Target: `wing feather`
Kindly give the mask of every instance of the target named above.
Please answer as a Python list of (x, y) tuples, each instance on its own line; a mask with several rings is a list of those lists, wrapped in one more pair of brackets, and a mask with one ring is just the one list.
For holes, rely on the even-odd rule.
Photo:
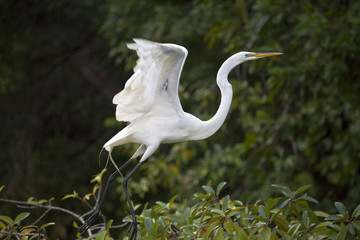
[(187, 50), (181, 46), (173, 44), (162, 44), (140, 39), (134, 39), (134, 43), (127, 44), (128, 49), (136, 50), (139, 58), (134, 69), (134, 73), (127, 81), (123, 90), (114, 96), (113, 103), (117, 105), (116, 112), (116, 119), (119, 121), (132, 121), (151, 111), (154, 107), (155, 103), (161, 107), (172, 108), (178, 111), (182, 109), (178, 95), (178, 87), (180, 74), (187, 55)]

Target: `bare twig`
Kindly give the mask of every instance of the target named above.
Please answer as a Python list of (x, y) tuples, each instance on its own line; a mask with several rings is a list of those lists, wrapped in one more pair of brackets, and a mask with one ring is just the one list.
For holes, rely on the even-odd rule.
[[(67, 209), (60, 207), (49, 205), (39, 204), (27, 203), (29, 202), (15, 200), (0, 198), (0, 201), (5, 202), (16, 204), (20, 205), (20, 206), (33, 208), (34, 207), (47, 209), (46, 213), (42, 215), (44, 215), (49, 211), (54, 210), (63, 212), (68, 214), (71, 215), (77, 219), (83, 224), (85, 221), (83, 217)], [(90, 229), (86, 230), (88, 231), (89, 236), (93, 234), (92, 233)], [(40, 218), (35, 221), (36, 222), (42, 218), (43, 216), (40, 217)]]
[[(45, 237), (45, 235), (41, 233), (26, 233), (26, 236), (34, 236)], [(21, 233), (14, 232), (11, 234), (17, 238), (15, 239), (22, 239), (21, 237), (25, 234)], [(8, 234), (8, 232), (0, 231), (0, 234)]]
[(51, 211), (51, 209), (50, 208), (46, 210), (39, 218), (34, 221), (31, 225), (36, 225), (41, 219), (45, 217), (45, 215)]
[(84, 221), (84, 219), (79, 215), (67, 209), (50, 205), (36, 204), (28, 203), (24, 201), (20, 201), (7, 199), (0, 198), (0, 201), (6, 202), (23, 205), (26, 206), (33, 206), (37, 207), (42, 208), (53, 210), (55, 210), (67, 213), (73, 216), (83, 223)]

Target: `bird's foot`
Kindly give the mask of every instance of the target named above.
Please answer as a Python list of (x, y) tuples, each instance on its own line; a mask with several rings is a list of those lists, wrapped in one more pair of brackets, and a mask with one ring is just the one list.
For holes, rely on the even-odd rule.
[(98, 212), (97, 211), (91, 215), (78, 230), (78, 232), (80, 232), (82, 234), (88, 230), (93, 224), (98, 215)]

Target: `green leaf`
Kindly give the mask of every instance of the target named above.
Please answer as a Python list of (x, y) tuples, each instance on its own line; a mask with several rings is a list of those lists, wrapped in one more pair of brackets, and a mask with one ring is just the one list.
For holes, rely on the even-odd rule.
[(91, 193), (87, 193), (89, 194), (84, 195), (83, 200), (89, 200), (90, 198), (93, 194)]
[(289, 224), (287, 220), (283, 217), (281, 215), (277, 215), (273, 218), (273, 222), (279, 227), (279, 229), (283, 230), (287, 232), (289, 229)]
[(0, 217), (0, 221), (1, 220), (6, 223), (9, 224), (13, 224), (14, 222), (10, 217), (3, 215), (1, 215)]
[(258, 227), (254, 228), (254, 229), (250, 231), (249, 235), (250, 239), (253, 239), (253, 237), (257, 232), (262, 231), (260, 230), (264, 228), (262, 227)]
[[(104, 240), (106, 236), (107, 232), (108, 231), (104, 230), (103, 231), (99, 233), (94, 235), (94, 236), (91, 237), (97, 236), (95, 238), (97, 240)], [(94, 238), (92, 238), (90, 238), (92, 239)]]
[(186, 224), (189, 224), (190, 222), (190, 213), (191, 211), (190, 207), (187, 207), (184, 212), (183, 214), (183, 218)]
[(309, 196), (304, 196), (306, 195), (302, 196), (296, 199), (299, 200), (305, 200), (309, 202), (311, 202), (316, 204), (320, 203), (314, 198)]
[(55, 225), (55, 223), (54, 222), (51, 222), (43, 224), (40, 228), (41, 230), (46, 228), (46, 227)]
[(348, 230), (350, 234), (355, 235), (355, 229), (353, 223), (351, 223), (346, 226), (348, 226)]
[(6, 185), (2, 185), (0, 188), (0, 193), (2, 191), (5, 186)]
[(183, 231), (183, 233), (187, 234), (189, 238), (191, 235), (191, 237), (195, 235), (194, 234), (193, 230), (189, 228), (185, 228)]
[(353, 224), (356, 229), (360, 231), (360, 221), (354, 221)]
[(260, 216), (264, 218), (264, 219), (268, 219), (268, 217), (266, 213), (264, 205), (260, 205), (258, 209)]
[(146, 217), (144, 222), (145, 228), (149, 235), (152, 236), (153, 236), (152, 230), (153, 224), (152, 219), (148, 217)]
[(288, 232), (292, 237), (296, 237), (295, 236), (299, 229), (301, 225), (300, 223), (297, 223), (292, 226), (290, 228)]
[(352, 218), (356, 218), (360, 216), (360, 203), (355, 209), (353, 212), (352, 217)]
[(38, 229), (39, 228), (35, 225), (27, 225), (22, 227), (21, 226), (21, 230), (23, 230), (29, 228), (34, 228)]
[(223, 226), (225, 230), (227, 233), (232, 235), (234, 230), (231, 226), (228, 221), (225, 221), (223, 224)]
[(346, 235), (348, 230), (348, 226), (347, 225), (343, 227), (342, 227), (339, 232), (336, 239), (339, 240), (344, 240), (346, 239)]
[[(236, 209), (232, 209), (232, 210), (228, 212), (226, 216), (229, 218), (233, 216), (241, 213), (241, 212), (237, 210), (235, 210), (240, 208), (236, 208)], [(241, 209), (245, 208), (243, 207), (241, 208), (240, 209)]]
[(314, 211), (314, 214), (318, 217), (324, 217), (324, 218), (329, 216), (329, 214), (325, 212), (321, 211)]
[(283, 209), (286, 205), (287, 206), (291, 199), (286, 199), (285, 201), (280, 204), (279, 209)]
[(21, 224), (19, 223), (31, 214), (27, 212), (22, 212), (24, 213), (20, 213), (19, 216), (18, 214), (14, 221), (15, 224)]
[(240, 225), (233, 223), (235, 222), (229, 222), (229, 223), (233, 229), (237, 232), (240, 232), (244, 230), (239, 226)]
[(48, 200), (46, 199), (40, 199), (38, 202), (38, 204), (41, 204), (48, 203)]
[(27, 228), (24, 228), (26, 229), (22, 228), (20, 233), (21, 235), (25, 235), (30, 233), (33, 232), (38, 231), (38, 229), (36, 228), (31, 227)]
[(268, 227), (264, 228), (263, 228), (261, 232), (261, 236), (260, 239), (263, 240), (270, 240), (271, 238), (271, 229)]
[(182, 226), (181, 225), (180, 229), (191, 228), (191, 229), (197, 226), (193, 224), (187, 224)]
[(35, 235), (37, 234), (33, 235), (33, 236), (28, 239), (30, 240), (32, 240), (37, 239), (35, 240), (39, 239), (39, 235)]
[(68, 198), (75, 198), (79, 196), (77, 192), (76, 192), (74, 189), (72, 194), (68, 194), (64, 196), (61, 200), (64, 200)]
[(103, 175), (107, 170), (105, 167), (103, 170), (92, 179), (91, 179), (90, 183), (96, 182), (99, 183), (101, 182)]
[(111, 219), (107, 222), (106, 227), (106, 229), (109, 230), (112, 225), (113, 221), (113, 219)]
[(226, 214), (221, 210), (219, 209), (211, 209), (210, 212), (217, 213), (223, 216)]
[(214, 240), (223, 240), (224, 238), (224, 232), (222, 227), (218, 228), (215, 235)]
[(249, 239), (247, 234), (246, 233), (243, 229), (239, 229), (241, 230), (238, 230), (236, 235), (234, 236), (238, 237), (237, 239), (243, 240), (247, 240)]
[(73, 224), (72, 224), (74, 228), (79, 228), (79, 227), (76, 221), (73, 221)]
[(177, 195), (176, 195), (174, 196), (173, 196), (169, 202), (169, 205), (168, 205), (170, 209), (172, 205), (173, 204), (177, 197)]
[(174, 214), (175, 215), (168, 215), (163, 218), (165, 219), (172, 222), (180, 223), (182, 220), (183, 219), (179, 216)]
[(325, 220), (330, 221), (334, 221), (338, 220), (343, 219), (343, 215), (338, 214), (336, 215), (331, 215), (325, 218)]
[(152, 236), (156, 237), (157, 236), (157, 232), (159, 223), (158, 219), (157, 222), (156, 220), (152, 227)]
[(166, 206), (166, 204), (164, 202), (160, 201), (158, 201), (154, 202), (158, 205), (164, 207), (162, 206)]
[(122, 221), (125, 222), (132, 222), (132, 218), (129, 216), (125, 216)]
[(30, 204), (37, 204), (37, 201), (33, 198), (35, 197), (30, 197), (27, 199), (27, 203)]
[(209, 186), (205, 185), (201, 187), (208, 193), (212, 193), (215, 194), (215, 192), (213, 188)]
[(289, 188), (288, 187), (276, 184), (271, 184), (271, 188), (272, 187), (279, 190), (287, 197), (291, 197), (293, 194)]
[(64, 200), (70, 198), (74, 198), (74, 195), (72, 194), (68, 194), (64, 196), (61, 200)]
[(230, 197), (231, 196), (227, 195), (223, 198), (222, 208), (223, 212), (226, 212), (227, 208), (228, 210), (228, 205)]
[(295, 195), (301, 194), (302, 193), (306, 191), (312, 187), (311, 185), (307, 185), (303, 186), (299, 188), (295, 191)]
[(308, 212), (306, 211), (305, 210), (302, 214), (302, 219), (301, 219), (304, 226), (309, 227), (309, 223)]
[(344, 215), (347, 211), (346, 207), (340, 202), (335, 202), (335, 204), (334, 204), (336, 208), (340, 214)]
[(223, 188), (226, 184), (226, 182), (222, 182), (219, 184), (218, 185), (216, 189), (216, 196), (219, 196), (220, 193)]
[(315, 226), (314, 229), (316, 229), (329, 226), (333, 223), (329, 221), (324, 221), (326, 222), (322, 222)]
[(287, 239), (292, 239), (292, 237), (286, 232), (278, 228), (275, 229), (275, 230), (278, 234)]
[[(266, 200), (265, 205), (266, 210), (270, 212), (270, 208), (271, 209), (275, 206), (279, 199), (276, 199), (270, 198)], [(269, 215), (268, 213), (267, 215)]]
[(165, 224), (162, 229), (161, 233), (161, 237), (162, 235), (163, 237), (168, 230), (171, 224), (169, 223), (167, 224)]
[(208, 239), (210, 235), (215, 228), (216, 227), (218, 226), (219, 222), (219, 220), (216, 221), (209, 226), (206, 230), (205, 234), (204, 235), (205, 239)]

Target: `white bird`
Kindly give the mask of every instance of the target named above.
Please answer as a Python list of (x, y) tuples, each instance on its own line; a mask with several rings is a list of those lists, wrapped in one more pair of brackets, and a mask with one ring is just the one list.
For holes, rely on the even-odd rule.
[(94, 213), (79, 230), (83, 232), (91, 226), (98, 214), (109, 185), (120, 171), (134, 159), (141, 156), (140, 160), (137, 164), (124, 179), (122, 183), (132, 215), (132, 223), (133, 229), (130, 239), (136, 239), (137, 227), (136, 219), (127, 188), (127, 181), (140, 165), (156, 151), (160, 144), (184, 141), (205, 139), (214, 134), (222, 125), (229, 111), (233, 95), (232, 86), (228, 81), (228, 74), (236, 66), (246, 61), (283, 54), (281, 53), (266, 53), (240, 52), (233, 55), (224, 62), (218, 71), (216, 80), (221, 92), (221, 100), (220, 105), (216, 113), (211, 119), (204, 121), (184, 111), (181, 105), (178, 94), (178, 88), (180, 76), (188, 51), (182, 46), (166, 43), (162, 44), (141, 39), (134, 39), (134, 43), (127, 44), (128, 48), (136, 51), (139, 57), (134, 69), (134, 73), (126, 83), (124, 89), (113, 97), (113, 103), (117, 105), (116, 112), (116, 120), (130, 123), (117, 134), (105, 143), (104, 147), (110, 154), (113, 148), (122, 144), (133, 143), (141, 144), (133, 156), (110, 176), (101, 199)]

